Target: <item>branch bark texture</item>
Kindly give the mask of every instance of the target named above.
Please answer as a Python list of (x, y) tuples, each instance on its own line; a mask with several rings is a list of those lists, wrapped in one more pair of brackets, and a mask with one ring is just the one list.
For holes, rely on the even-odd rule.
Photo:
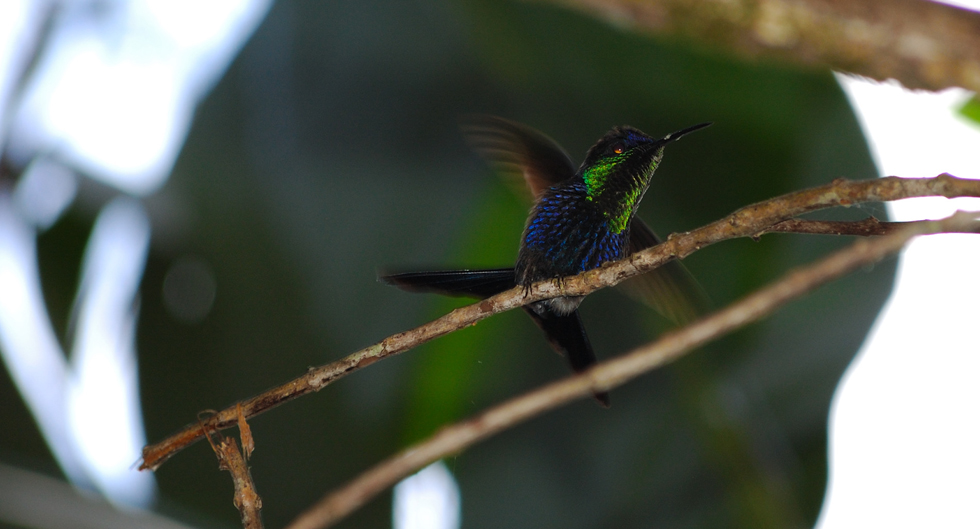
[(817, 234), (834, 235), (871, 236), (878, 236), (890, 234), (902, 229), (912, 223), (908, 222), (882, 222), (872, 216), (860, 221), (826, 221), (795, 219), (791, 219), (777, 223), (764, 231), (764, 234), (777, 233)]
[[(218, 440), (211, 445), (219, 461), (219, 470), (226, 470), (231, 474), (234, 487), (234, 504), (240, 513), (244, 529), (263, 529), (261, 514), (262, 502), (256, 488), (245, 459), (234, 438), (229, 437)], [(246, 454), (249, 449), (245, 449)]]
[(896, 79), (909, 88), (940, 89), (957, 86), (980, 92), (980, 13), (923, 0), (550, 0), (641, 31), (686, 37), (750, 59), (771, 58), (808, 66), (823, 66), (880, 80)]
[(516, 288), (471, 305), (457, 309), (440, 318), (411, 330), (396, 334), (333, 363), (311, 369), (300, 377), (218, 412), (202, 423), (194, 423), (158, 443), (144, 447), (140, 469), (155, 470), (174, 454), (202, 437), (206, 428), (218, 430), (237, 425), (239, 418), (239, 406), (246, 419), (300, 396), (317, 391), (348, 374), (388, 356), (397, 354), (498, 313), (532, 302), (561, 295), (582, 296), (653, 269), (672, 259), (685, 257), (706, 246), (725, 240), (743, 237), (758, 237), (775, 225), (808, 212), (838, 206), (848, 206), (864, 202), (880, 202), (923, 196), (980, 197), (980, 181), (963, 179), (944, 174), (934, 178), (906, 179), (891, 177), (861, 181), (836, 180), (826, 185), (788, 194), (743, 208), (717, 221), (692, 231), (671, 235), (664, 243), (633, 255), (628, 258), (570, 278), (558, 285), (550, 281), (535, 284), (526, 295), (522, 288)]
[(664, 336), (656, 341), (617, 358), (602, 362), (584, 373), (552, 383), (490, 409), (468, 420), (444, 428), (428, 439), (408, 448), (364, 473), (342, 488), (328, 495), (297, 518), (286, 529), (317, 529), (330, 526), (400, 480), (431, 463), (535, 416), (579, 398), (584, 398), (596, 391), (607, 391), (668, 362), (701, 345), (769, 314), (788, 302), (847, 273), (898, 252), (912, 236), (953, 231), (980, 231), (976, 213), (960, 212), (947, 219), (917, 223), (891, 235), (874, 240), (862, 240), (812, 265), (792, 271), (779, 280), (708, 317)]

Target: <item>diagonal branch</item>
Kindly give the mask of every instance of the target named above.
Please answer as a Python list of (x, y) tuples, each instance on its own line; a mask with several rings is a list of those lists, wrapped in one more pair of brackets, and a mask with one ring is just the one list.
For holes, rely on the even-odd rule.
[(671, 235), (666, 242), (633, 255), (628, 258), (570, 278), (557, 285), (550, 281), (538, 282), (526, 295), (521, 288), (516, 288), (471, 305), (457, 309), (442, 317), (411, 330), (396, 334), (333, 363), (311, 369), (300, 377), (216, 413), (203, 424), (192, 424), (158, 443), (144, 447), (140, 469), (155, 470), (175, 453), (200, 439), (206, 427), (218, 430), (237, 425), (239, 404), (247, 419), (293, 399), (319, 390), (340, 378), (386, 357), (400, 353), (493, 315), (532, 302), (561, 295), (584, 295), (653, 269), (672, 259), (682, 259), (704, 247), (728, 239), (760, 236), (774, 225), (808, 212), (838, 206), (848, 206), (866, 202), (879, 202), (927, 196), (961, 197), (965, 196), (980, 197), (980, 181), (963, 179), (944, 174), (934, 178), (906, 179), (891, 177), (860, 181), (836, 180), (830, 184), (788, 194), (743, 208), (717, 221), (692, 231)]
[(619, 25), (650, 33), (683, 36), (750, 59), (772, 58), (800, 65), (826, 67), (882, 80), (896, 79), (909, 88), (942, 89), (956, 85), (980, 92), (980, 13), (924, 0), (550, 0), (609, 20)]
[(860, 221), (825, 221), (798, 219), (789, 219), (778, 223), (766, 229), (762, 234), (779, 233), (814, 234), (864, 236), (876, 236), (887, 235), (898, 231), (913, 223), (910, 222), (882, 222), (873, 216)]
[(767, 315), (786, 303), (854, 270), (896, 253), (914, 236), (944, 232), (979, 232), (980, 226), (976, 212), (959, 212), (943, 220), (912, 223), (903, 230), (875, 240), (862, 240), (811, 265), (790, 272), (781, 279), (753, 293), (722, 310), (688, 326), (665, 335), (656, 341), (617, 358), (602, 362), (585, 372), (547, 385), (490, 409), (470, 419), (445, 427), (428, 439), (409, 447), (365, 472), (343, 487), (329, 494), (291, 523), (286, 529), (316, 529), (330, 526), (355, 510), (379, 493), (428, 464), (460, 451), (484, 439), (552, 409), (597, 392), (607, 391), (651, 370), (670, 362), (695, 348)]

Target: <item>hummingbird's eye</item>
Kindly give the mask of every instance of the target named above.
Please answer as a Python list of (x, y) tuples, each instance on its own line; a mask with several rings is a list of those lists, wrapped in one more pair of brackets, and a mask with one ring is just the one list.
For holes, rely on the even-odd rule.
[(616, 154), (621, 154), (623, 153), (625, 149), (623, 145), (621, 144), (616, 144), (611, 147), (612, 152)]

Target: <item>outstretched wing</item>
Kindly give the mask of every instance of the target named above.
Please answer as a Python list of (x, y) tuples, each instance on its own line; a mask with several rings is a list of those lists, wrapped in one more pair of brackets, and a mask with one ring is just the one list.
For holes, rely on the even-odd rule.
[(464, 119), (462, 129), (471, 147), (494, 167), (499, 172), (522, 176), (536, 201), (548, 188), (575, 175), (575, 168), (569, 155), (551, 138), (539, 131), (528, 126), (499, 117), (487, 115), (475, 115)]
[[(678, 324), (684, 324), (694, 320), (708, 311), (710, 302), (706, 294), (694, 277), (680, 261), (671, 261), (652, 271), (630, 279), (619, 284), (619, 289), (634, 298), (650, 306), (667, 318)], [(629, 254), (660, 244), (660, 240), (652, 230), (639, 218), (634, 218), (631, 224)]]
[[(575, 168), (570, 157), (554, 140), (534, 128), (496, 116), (476, 115), (464, 119), (462, 128), (470, 145), (498, 171), (524, 180), (536, 201), (550, 187), (574, 176)], [(652, 307), (665, 317), (678, 324), (688, 323), (707, 311), (710, 303), (706, 294), (684, 265), (675, 260), (653, 271), (622, 283), (620, 290)], [(630, 254), (660, 243), (656, 235), (642, 220), (635, 218), (631, 225)], [(667, 136), (664, 140), (671, 141), (709, 124), (701, 124)]]

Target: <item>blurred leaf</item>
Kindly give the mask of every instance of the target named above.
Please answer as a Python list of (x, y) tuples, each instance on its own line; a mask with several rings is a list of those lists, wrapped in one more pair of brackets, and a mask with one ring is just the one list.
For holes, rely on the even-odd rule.
[(980, 98), (976, 95), (975, 95), (960, 107), (959, 112), (961, 115), (977, 123), (980, 123)]

